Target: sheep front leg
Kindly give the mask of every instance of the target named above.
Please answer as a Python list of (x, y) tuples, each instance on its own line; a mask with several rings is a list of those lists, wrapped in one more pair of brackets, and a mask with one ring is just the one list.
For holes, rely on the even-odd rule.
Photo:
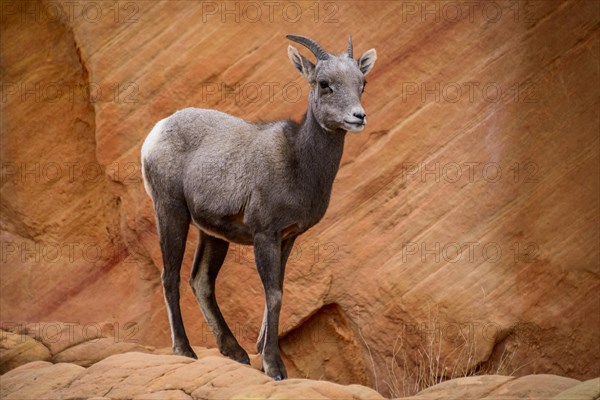
[(254, 249), (257, 269), (265, 291), (266, 301), (266, 310), (264, 324), (264, 345), (261, 353), (262, 357), (263, 368), (266, 374), (276, 380), (287, 379), (287, 373), (280, 354), (278, 342), (278, 330), (279, 316), (281, 308), (283, 281), (283, 269), (281, 265), (282, 260), (281, 255), (281, 238), (279, 234), (263, 233), (259, 233), (254, 235)]
[[(281, 254), (281, 271), (280, 275), (281, 287), (283, 287), (283, 283), (286, 265), (288, 258), (293, 247), (295, 241), (295, 237), (289, 238), (282, 241)], [(257, 351), (262, 354), (263, 349), (265, 341), (266, 327), (268, 310), (266, 304), (263, 315), (263, 319), (257, 342)]]

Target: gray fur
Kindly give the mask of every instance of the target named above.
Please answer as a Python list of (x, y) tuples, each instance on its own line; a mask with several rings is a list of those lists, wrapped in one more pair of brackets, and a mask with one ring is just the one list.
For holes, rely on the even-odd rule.
[[(237, 361), (249, 363), (249, 358), (230, 331), (218, 307), (214, 291), (216, 278), (231, 242), (254, 246), (257, 269), (265, 290), (266, 305), (257, 347), (262, 356), (264, 372), (275, 379), (285, 379), (287, 375), (278, 347), (278, 325), (285, 265), (296, 237), (318, 222), (328, 207), (333, 181), (339, 167), (346, 131), (360, 132), (366, 124), (365, 114), (360, 102), (365, 76), (371, 69), (376, 58), (375, 49), (368, 50), (357, 62), (351, 58), (351, 43), (349, 48), (339, 55), (321, 56), (315, 65), (289, 45), (288, 53), (292, 63), (310, 83), (309, 107), (301, 123), (282, 121), (251, 123), (218, 111), (190, 108), (179, 111), (158, 123), (149, 134), (142, 147), (142, 169), (145, 187), (154, 204), (164, 267), (162, 277), (172, 334), (174, 353), (196, 358), (183, 327), (179, 302), (180, 269), (190, 222), (199, 229), (200, 237), (193, 264), (190, 282), (204, 315), (212, 329), (221, 352)], [(310, 45), (315, 52), (324, 50), (309, 38), (290, 36), (291, 40)]]

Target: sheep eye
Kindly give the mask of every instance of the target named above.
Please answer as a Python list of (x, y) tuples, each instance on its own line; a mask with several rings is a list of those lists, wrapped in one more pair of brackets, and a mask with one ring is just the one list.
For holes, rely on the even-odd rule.
[(322, 89), (326, 89), (329, 88), (329, 85), (327, 81), (321, 80), (320, 82), (319, 80), (319, 85)]

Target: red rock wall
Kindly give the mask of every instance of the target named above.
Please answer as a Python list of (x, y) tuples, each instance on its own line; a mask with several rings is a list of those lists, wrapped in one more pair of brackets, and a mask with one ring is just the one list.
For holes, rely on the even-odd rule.
[[(169, 346), (169, 331), (160, 283), (161, 264), (152, 207), (141, 182), (139, 155), (141, 144), (154, 123), (184, 106), (214, 108), (249, 119), (300, 118), (306, 107), (307, 85), (287, 61), (285, 33), (306, 34), (331, 51), (343, 51), (347, 33), (352, 31), (357, 55), (374, 46), (379, 53), (363, 99), (369, 122), (366, 132), (349, 136), (327, 217), (298, 241), (287, 270), (282, 317), (282, 348), (292, 375), (368, 384), (390, 394), (423, 364), (423, 354), (439, 354), (447, 376), (496, 367), (510, 355), (510, 373), (551, 373), (582, 379), (600, 375), (595, 355), (599, 353), (599, 290), (598, 32), (600, 9), (598, 2), (363, 2), (227, 3), (182, 1), (61, 3), (53, 2), (3, 2), (2, 27), (2, 200), (1, 319), (6, 322), (55, 320), (91, 324), (113, 334), (131, 321), (136, 327), (127, 331), (144, 343)], [(222, 310), (245, 349), (253, 350), (262, 314), (263, 292), (254, 268), (251, 248), (233, 245), (216, 287)], [(182, 285), (182, 307), (187, 330), (194, 345), (215, 345), (188, 285)], [(182, 274), (188, 275), (197, 235), (191, 232)]]

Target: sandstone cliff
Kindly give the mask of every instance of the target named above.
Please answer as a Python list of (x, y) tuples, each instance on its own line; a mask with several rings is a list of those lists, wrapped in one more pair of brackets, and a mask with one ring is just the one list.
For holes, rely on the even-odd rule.
[[(364, 133), (349, 136), (328, 212), (322, 222), (302, 237), (291, 256), (287, 272), (281, 323), (281, 347), (291, 376), (367, 385), (388, 396), (403, 392), (403, 377), (416, 378), (431, 355), (439, 359), (433, 377), (455, 377), (481, 371), (521, 375), (544, 372), (584, 380), (600, 376), (598, 208), (599, 204), (599, 2), (478, 2), (470, 7), (458, 3), (389, 1), (256, 4), (176, 1), (79, 3), (26, 1), (3, 4), (1, 31), (2, 114), (1, 129), (2, 182), (0, 207), (2, 248), (0, 318), (7, 327), (37, 321), (74, 321), (102, 334), (121, 335), (158, 347), (169, 346), (169, 331), (160, 283), (161, 264), (152, 207), (141, 182), (139, 155), (141, 143), (155, 122), (185, 106), (214, 108), (249, 119), (300, 118), (306, 107), (307, 85), (287, 61), (285, 33), (308, 34), (331, 51), (343, 51), (348, 31), (353, 33), (356, 54), (375, 46), (379, 56), (363, 98), (369, 124)], [(243, 346), (253, 351), (262, 314), (263, 295), (250, 248), (233, 245), (216, 286), (223, 313)], [(214, 347), (214, 341), (188, 286), (182, 285), (182, 307), (187, 330), (194, 346)], [(188, 276), (197, 234), (191, 230), (182, 274)]]

